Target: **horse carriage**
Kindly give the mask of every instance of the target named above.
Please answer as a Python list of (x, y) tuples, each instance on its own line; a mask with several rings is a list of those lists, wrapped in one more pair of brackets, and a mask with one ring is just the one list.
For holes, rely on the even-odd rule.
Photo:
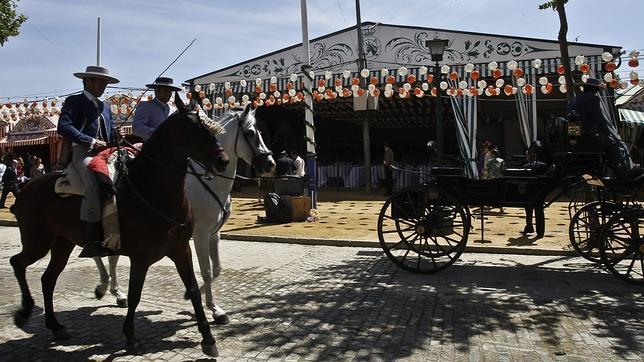
[(601, 264), (619, 278), (637, 284), (644, 284), (644, 209), (635, 201), (644, 176), (625, 181), (604, 177), (590, 177), (586, 175), (603, 175), (606, 164), (603, 154), (595, 152), (559, 152), (554, 159), (554, 171), (541, 175), (535, 175), (529, 170), (510, 170), (501, 178), (489, 180), (468, 179), (455, 170), (436, 168), (428, 183), (401, 189), (392, 195), (384, 204), (378, 217), (378, 235), (381, 246), (390, 260), (400, 267), (410, 272), (429, 274), (445, 269), (457, 261), (465, 249), (472, 226), (472, 215), (471, 208), (504, 207), (532, 208), (538, 206), (547, 207), (566, 193), (578, 190), (590, 191), (597, 196), (591, 201), (578, 208), (571, 200), (572, 215), (569, 227), (569, 235), (573, 248), (587, 259)]

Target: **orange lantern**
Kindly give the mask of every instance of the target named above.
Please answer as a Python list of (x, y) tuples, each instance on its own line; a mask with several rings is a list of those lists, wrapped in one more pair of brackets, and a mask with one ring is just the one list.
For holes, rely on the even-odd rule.
[(560, 75), (565, 73), (565, 70), (564, 65), (560, 64), (561, 65), (558, 65), (556, 70), (557, 74), (561, 74)]
[(334, 83), (336, 87), (338, 87), (342, 86), (342, 80), (338, 78), (336, 79), (335, 79)]
[(417, 97), (418, 96), (421, 94), (422, 90), (420, 88), (416, 87), (415, 89), (414, 87), (414, 93)]
[(277, 85), (273, 83), (272, 82), (269, 86), (269, 90), (271, 93), (275, 93), (273, 92), (277, 91)]
[(639, 66), (639, 62), (638, 59), (632, 58), (634, 59), (630, 59), (628, 63), (629, 66), (635, 68)]
[(437, 96), (437, 89), (436, 87), (432, 87), (430, 92), (432, 96)]
[(289, 81), (290, 82), (287, 82), (286, 87), (289, 91), (290, 90), (293, 88), (293, 83)]
[(632, 85), (638, 85), (640, 80), (636, 78), (637, 79), (631, 79), (630, 82)]
[(353, 77), (351, 81), (352, 85), (358, 85), (360, 84), (360, 80), (356, 77)]
[(533, 86), (530, 84), (526, 84), (523, 89), (524, 89), (525, 94), (530, 95), (533, 93)]
[(358, 97), (359, 96), (361, 97), (364, 96), (364, 89), (361, 88), (357, 90)]
[(618, 79), (613, 78), (609, 83), (610, 87), (615, 88), (617, 88), (619, 84), (620, 83), (616, 80)]
[(232, 90), (230, 89), (226, 89), (225, 92), (226, 96), (228, 97), (232, 96)]
[(333, 93), (334, 92), (330, 89), (326, 89), (325, 93), (328, 97), (332, 97)]
[(470, 90), (471, 95), (474, 96), (478, 96), (479, 94), (479, 90), (475, 87), (471, 87)]
[(388, 75), (386, 79), (386, 83), (390, 84), (394, 84), (396, 80), (394, 76), (392, 75)]
[(370, 82), (371, 84), (376, 85), (378, 84), (378, 78), (376, 77), (371, 77)]
[(587, 64), (585, 63), (581, 65), (580, 66), (579, 68), (582, 73), (588, 73), (590, 70), (590, 66)]
[(520, 68), (516, 68), (513, 72), (513, 75), (516, 77), (522, 77), (524, 75), (524, 71)]
[(449, 75), (449, 79), (454, 81), (458, 79), (458, 73), (456, 71), (452, 71)]
[(299, 101), (303, 100), (304, 98), (304, 94), (301, 92), (297, 92), (296, 96)]
[(509, 96), (510, 95), (512, 94), (513, 88), (511, 85), (506, 85), (504, 88), (504, 90), (505, 94)]
[(374, 89), (373, 93), (372, 91), (373, 95), (373, 96), (378, 97), (380, 95), (381, 91), (378, 89)]
[(343, 97), (347, 97), (351, 96), (351, 91), (347, 88), (343, 88), (342, 95)]
[(461, 88), (457, 89), (456, 94), (457, 96), (461, 97), (463, 94), (461, 89), (459, 89)]
[(473, 70), (470, 74), (471, 79), (475, 81), (479, 79), (480, 75), (479, 71), (475, 70)]
[(407, 77), (407, 82), (411, 84), (414, 84), (412, 83), (416, 82), (416, 76), (412, 74), (409, 74)]
[(548, 93), (552, 92), (553, 88), (553, 84), (551, 83), (547, 83), (545, 86), (548, 92)]
[(259, 103), (256, 99), (252, 104), (253, 108), (257, 108), (259, 105)]
[(501, 77), (503, 74), (501, 70), (497, 68), (498, 69), (493, 70), (492, 74), (493, 76), (493, 78), (497, 79)]
[(262, 91), (262, 87), (258, 86), (255, 87), (255, 92), (257, 93), (261, 93)]
[(612, 72), (617, 68), (615, 63), (613, 62), (609, 62), (605, 64), (605, 67), (606, 71), (611, 72)]
[(427, 81), (428, 83), (432, 83), (433, 81), (433, 75), (431, 74), (427, 74)]
[(317, 82), (318, 87), (325, 87), (326, 85), (326, 81), (323, 79), (319, 79)]

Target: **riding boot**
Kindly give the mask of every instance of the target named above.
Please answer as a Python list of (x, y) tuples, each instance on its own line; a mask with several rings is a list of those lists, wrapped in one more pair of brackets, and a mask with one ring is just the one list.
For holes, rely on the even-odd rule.
[(83, 258), (90, 257), (101, 257), (113, 255), (117, 255), (112, 251), (104, 247), (103, 246), (103, 231), (102, 233), (100, 222), (89, 222), (81, 221), (82, 225), (83, 239), (85, 243), (79, 257)]

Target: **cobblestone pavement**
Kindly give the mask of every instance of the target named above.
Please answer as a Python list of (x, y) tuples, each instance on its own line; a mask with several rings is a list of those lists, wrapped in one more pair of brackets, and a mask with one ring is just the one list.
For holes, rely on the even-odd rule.
[[(572, 361), (643, 360), (644, 322), (643, 290), (626, 284), (579, 258), (505, 255), (466, 254), (452, 267), (438, 274), (427, 276), (410, 274), (397, 268), (377, 249), (223, 241), (221, 249), (225, 266), (215, 288), (217, 299), (232, 317), (229, 326), (212, 326), (222, 360), (411, 360)], [(14, 326), (11, 313), (20, 305), (19, 290), (7, 259), (20, 249), (17, 228), (0, 228), (0, 278), (3, 288), (0, 297), (0, 360), (117, 360), (188, 360), (207, 359), (199, 347), (200, 337), (195, 324), (191, 304), (183, 299), (183, 287), (171, 263), (165, 259), (150, 269), (135, 322), (136, 332), (144, 347), (144, 354), (137, 356), (125, 355), (121, 330), (126, 310), (116, 307), (110, 294), (100, 301), (93, 299), (93, 289), (99, 278), (93, 261), (75, 258), (80, 250), (75, 250), (67, 268), (60, 278), (54, 298), (59, 321), (67, 326), (73, 338), (61, 343), (53, 342), (51, 334), (45, 329), (39, 278), (47, 263), (47, 257), (28, 269), (28, 278), (37, 306), (33, 317), (21, 330)], [(126, 288), (128, 259), (124, 258), (120, 265), (121, 285)]]

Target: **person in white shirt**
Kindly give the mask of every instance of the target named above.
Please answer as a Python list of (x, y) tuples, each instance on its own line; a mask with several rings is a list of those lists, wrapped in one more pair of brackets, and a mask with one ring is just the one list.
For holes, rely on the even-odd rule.
[(295, 151), (290, 151), (290, 155), (294, 162), (295, 168), (294, 176), (304, 177), (305, 173), (305, 163), (303, 159), (298, 155), (297, 155)]

